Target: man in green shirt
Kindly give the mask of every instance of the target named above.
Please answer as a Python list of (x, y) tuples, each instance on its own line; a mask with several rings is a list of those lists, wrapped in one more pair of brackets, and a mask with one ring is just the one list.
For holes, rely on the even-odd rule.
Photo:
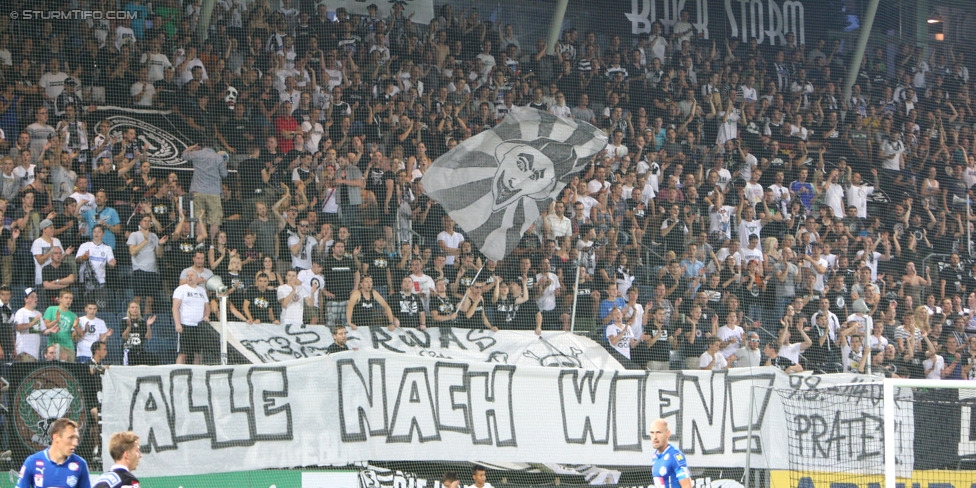
[(77, 315), (70, 310), (73, 300), (73, 294), (70, 288), (63, 288), (59, 294), (58, 305), (52, 305), (45, 310), (43, 317), (47, 328), (58, 327), (58, 332), (50, 335), (48, 341), (48, 345), (56, 345), (60, 347), (59, 360), (67, 362), (75, 362), (75, 345), (73, 340), (72, 333), (77, 325), (78, 319)]

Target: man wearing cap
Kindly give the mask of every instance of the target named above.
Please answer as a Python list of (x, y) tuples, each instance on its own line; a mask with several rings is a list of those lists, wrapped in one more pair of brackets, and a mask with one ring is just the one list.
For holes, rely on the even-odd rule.
[(14, 320), (16, 335), (15, 343), (16, 353), (16, 361), (21, 362), (36, 362), (40, 360), (40, 336), (52, 334), (58, 332), (57, 328), (46, 329), (43, 322), (41, 313), (37, 309), (38, 298), (35, 288), (27, 288), (25, 291), (24, 306), (15, 313)]
[(223, 218), (223, 213), (221, 200), (222, 186), (222, 179), (228, 176), (227, 162), (229, 158), (227, 153), (223, 151), (217, 151), (209, 147), (203, 147), (199, 144), (195, 144), (185, 150), (182, 155), (183, 159), (191, 163), (194, 169), (191, 181), (190, 192), (193, 196), (193, 203), (197, 208), (204, 209), (209, 229), (209, 235), (216, 236)]
[(854, 313), (847, 317), (845, 324), (847, 325), (858, 324), (858, 329), (855, 331), (862, 336), (869, 334), (873, 329), (873, 319), (869, 313), (869, 308), (863, 298), (858, 298), (853, 301), (852, 309)]
[(746, 342), (735, 352), (736, 362), (735, 367), (758, 367), (763, 366), (762, 352), (760, 346), (760, 337), (758, 333), (754, 331), (748, 332)]
[[(35, 275), (34, 284), (40, 285), (42, 282), (42, 269), (51, 263), (51, 256), (55, 247), (64, 250), (60, 240), (54, 236), (54, 225), (52, 220), (48, 219), (44, 219), (40, 223), (41, 236), (34, 240), (31, 246), (31, 252), (35, 261)], [(66, 251), (70, 253), (73, 249)]]

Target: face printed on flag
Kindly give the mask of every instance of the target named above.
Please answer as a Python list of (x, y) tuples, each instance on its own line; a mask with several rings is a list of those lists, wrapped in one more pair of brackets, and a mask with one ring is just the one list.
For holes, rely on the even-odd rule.
[(553, 187), (559, 182), (556, 178), (554, 165), (551, 159), (542, 152), (527, 144), (511, 143), (503, 143), (496, 151), (496, 157), (499, 162), (492, 187), (494, 198), (492, 210), (498, 211), (524, 197), (540, 200), (549, 197)]
[(423, 186), (430, 197), (439, 202), (453, 219), (488, 259), (501, 260), (515, 248), (523, 235), (577, 172), (582, 170), (589, 159), (604, 149), (608, 140), (603, 132), (589, 124), (559, 117), (532, 108), (516, 108), (511, 111), (500, 124), (469, 139), (436, 160), (423, 177)]

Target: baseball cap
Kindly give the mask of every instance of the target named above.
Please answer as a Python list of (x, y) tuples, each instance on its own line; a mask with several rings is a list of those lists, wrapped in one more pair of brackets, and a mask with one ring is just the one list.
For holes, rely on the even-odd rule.
[(49, 219), (45, 219), (41, 221), (39, 226), (41, 230), (54, 226), (53, 222)]
[(36, 292), (36, 289), (32, 287), (29, 287), (25, 289), (24, 294), (25, 298)]

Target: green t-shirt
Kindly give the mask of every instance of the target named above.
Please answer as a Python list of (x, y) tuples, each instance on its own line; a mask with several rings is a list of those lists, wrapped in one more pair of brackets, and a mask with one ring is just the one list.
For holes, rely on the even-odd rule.
[[(69, 310), (67, 311), (62, 311), (60, 317), (58, 324), (59, 330), (57, 333), (48, 336), (48, 344), (58, 344), (62, 347), (74, 351), (75, 345), (72, 339), (72, 326), (78, 316), (73, 312)], [(43, 318), (48, 321), (52, 320), (56, 317), (59, 307), (55, 305), (47, 308), (44, 313)]]

